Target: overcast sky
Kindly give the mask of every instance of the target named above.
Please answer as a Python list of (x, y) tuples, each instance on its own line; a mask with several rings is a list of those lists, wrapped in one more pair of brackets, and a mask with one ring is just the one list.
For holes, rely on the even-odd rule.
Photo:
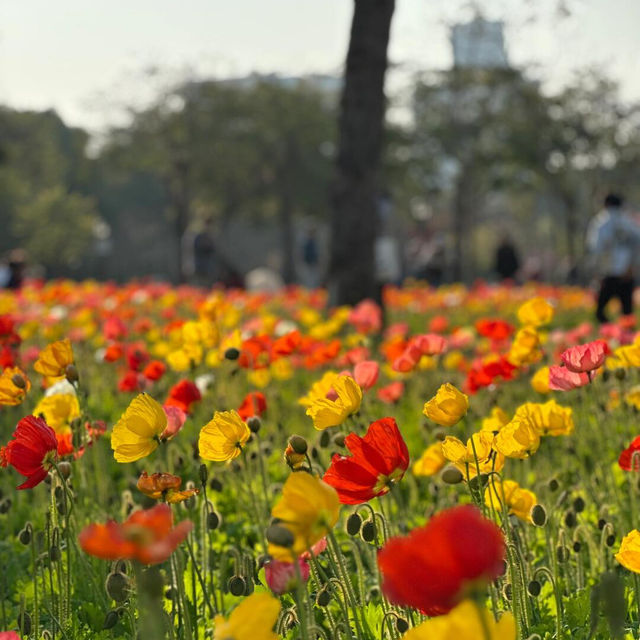
[[(0, 103), (31, 109), (55, 108), (70, 124), (99, 128), (116, 118), (110, 102), (142, 100), (149, 92), (148, 83), (142, 83), (140, 71), (153, 65), (175, 70), (190, 67), (196, 74), (239, 75), (254, 71), (292, 74), (340, 71), (347, 47), (353, 2), (349, 0), (56, 0), (0, 0)], [(552, 87), (567, 81), (573, 70), (586, 65), (598, 65), (620, 81), (624, 97), (640, 99), (640, 2), (636, 0), (563, 0), (572, 13), (568, 18), (557, 7), (562, 0), (480, 0), (476, 3), (488, 18), (505, 20), (509, 59), (518, 66), (535, 65), (535, 74)], [(400, 70), (391, 81), (392, 87), (400, 84), (403, 73), (451, 65), (448, 27), (457, 20), (465, 21), (473, 15), (472, 3), (461, 0), (397, 0), (389, 55)]]

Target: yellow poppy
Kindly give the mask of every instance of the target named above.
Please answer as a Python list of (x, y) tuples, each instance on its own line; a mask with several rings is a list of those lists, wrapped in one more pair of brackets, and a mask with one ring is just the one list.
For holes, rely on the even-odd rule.
[(71, 393), (58, 393), (43, 397), (33, 410), (33, 415), (38, 416), (42, 414), (47, 424), (58, 433), (68, 426), (73, 420), (81, 415), (79, 403), (75, 394)]
[(572, 433), (574, 429), (574, 425), (572, 408), (560, 405), (553, 399), (545, 403), (535, 403), (529, 402), (525, 403), (516, 409), (514, 419), (521, 419), (529, 422), (540, 435), (549, 435), (553, 436), (568, 435)]
[(486, 609), (480, 608), (470, 600), (465, 600), (447, 614), (429, 619), (405, 633), (401, 640), (516, 640), (516, 627), (513, 615), (509, 612), (505, 612), (497, 623)]
[(146, 393), (142, 393), (132, 400), (125, 412), (114, 426), (111, 438), (111, 446), (114, 451), (115, 460), (123, 463), (135, 461), (148, 455), (156, 449), (160, 440), (160, 436), (167, 426), (167, 417), (161, 405)]
[(41, 351), (37, 360), (34, 365), (34, 369), (39, 373), (47, 377), (55, 378), (60, 377), (65, 375), (67, 366), (73, 363), (74, 359), (71, 344), (69, 339), (65, 339), (51, 343)]
[(507, 413), (499, 407), (495, 406), (491, 411), (490, 415), (483, 419), (481, 427), (482, 430), (497, 432), (505, 425), (509, 422), (509, 417)]
[(508, 360), (514, 365), (519, 366), (536, 362), (542, 355), (539, 349), (540, 337), (534, 326), (525, 326), (518, 331), (511, 345), (508, 356)]
[(546, 366), (541, 368), (532, 376), (531, 381), (531, 385), (533, 389), (539, 393), (545, 394), (550, 392), (549, 385), (549, 367)]
[(427, 447), (420, 458), (413, 464), (412, 469), (413, 474), (417, 476), (430, 476), (436, 474), (443, 468), (446, 463), (446, 459), (442, 452), (442, 444), (438, 442)]
[(455, 424), (467, 413), (469, 406), (469, 401), (467, 396), (450, 383), (445, 383), (439, 388), (434, 397), (424, 404), (423, 410), (423, 414), (436, 423), (440, 425), (449, 427)]
[(554, 310), (551, 304), (541, 297), (537, 297), (527, 301), (521, 305), (517, 312), (517, 316), (521, 325), (530, 325), (537, 327), (549, 324), (553, 318)]
[(615, 365), (627, 368), (630, 367), (640, 367), (640, 346), (634, 343), (630, 345), (620, 346), (614, 350), (614, 356), (617, 361)]
[(273, 630), (279, 614), (281, 606), (280, 601), (267, 592), (253, 594), (243, 600), (232, 612), (227, 619), (220, 615), (216, 616), (214, 620), (214, 640), (277, 640), (278, 636)]
[(494, 436), (492, 432), (484, 430), (474, 434), (467, 441), (466, 445), (456, 437), (447, 436), (441, 444), (442, 454), (448, 461), (452, 462), (464, 476), (472, 478), (476, 476), (479, 467), (481, 473), (488, 473), (493, 470), (500, 471), (504, 465), (504, 456), (494, 450)]
[(623, 538), (618, 553), (614, 555), (616, 559), (622, 566), (635, 573), (640, 573), (640, 532), (634, 529)]
[(360, 407), (362, 399), (362, 390), (352, 377), (343, 375), (336, 378), (333, 383), (332, 387), (337, 395), (337, 400), (330, 400), (327, 398), (321, 398), (314, 401), (307, 409), (306, 414), (312, 418), (314, 426), (317, 430), (321, 430), (341, 424), (348, 416), (358, 411)]
[(249, 438), (251, 433), (249, 428), (236, 411), (226, 411), (224, 412), (215, 412), (212, 420), (201, 428), (198, 442), (200, 457), (205, 460), (216, 461), (229, 461), (240, 455), (242, 448)]
[(503, 497), (508, 510), (522, 520), (526, 522), (531, 522), (531, 510), (537, 503), (537, 499), (534, 493), (526, 489), (521, 488), (517, 482), (510, 480), (505, 480), (501, 482), (490, 481), (484, 493), (484, 500), (486, 505), (500, 511), (502, 508)]
[(509, 424), (505, 425), (495, 437), (494, 445), (495, 449), (506, 457), (523, 459), (531, 455), (537, 451), (540, 443), (540, 434), (527, 419), (514, 418)]
[(338, 520), (340, 504), (336, 490), (321, 480), (303, 471), (298, 471), (290, 474), (282, 489), (282, 496), (272, 510), (272, 517), (278, 519), (278, 524), (289, 530), (294, 536), (294, 545), (290, 548), (269, 544), (268, 553), (277, 560), (290, 561), (306, 551), (319, 541), (328, 533)]
[(9, 367), (4, 370), (0, 376), (0, 405), (9, 406), (15, 406), (20, 404), (24, 399), (31, 386), (30, 382), (26, 375), (17, 367)]
[(323, 374), (322, 378), (314, 383), (308, 393), (299, 399), (298, 403), (303, 406), (308, 408), (317, 400), (325, 398), (332, 388), (335, 381), (340, 375), (334, 371), (328, 371)]

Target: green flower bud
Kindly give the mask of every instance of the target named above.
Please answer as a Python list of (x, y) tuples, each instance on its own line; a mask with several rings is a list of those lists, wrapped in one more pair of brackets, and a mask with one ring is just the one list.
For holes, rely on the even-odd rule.
[(362, 524), (362, 518), (357, 512), (353, 512), (347, 519), (346, 524), (346, 530), (349, 535), (353, 536), (357, 535), (360, 531)]
[(458, 484), (464, 480), (463, 475), (456, 467), (450, 466), (445, 467), (441, 473), (441, 480), (447, 484), (453, 485)]
[(546, 525), (547, 519), (547, 515), (544, 506), (540, 504), (537, 504), (532, 507), (531, 514), (532, 521), (535, 526), (542, 527)]
[(291, 548), (294, 544), (295, 538), (292, 532), (285, 527), (275, 524), (267, 527), (266, 534), (267, 541), (275, 545), (287, 548)]
[(227, 586), (228, 590), (232, 595), (237, 596), (241, 596), (245, 594), (246, 586), (245, 579), (241, 576), (236, 576), (231, 577), (228, 582)]

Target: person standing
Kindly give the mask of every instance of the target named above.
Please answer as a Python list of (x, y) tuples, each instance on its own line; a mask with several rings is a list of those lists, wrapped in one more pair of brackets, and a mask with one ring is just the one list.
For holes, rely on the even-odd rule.
[(591, 222), (587, 231), (587, 247), (591, 254), (597, 274), (601, 277), (596, 310), (596, 317), (599, 322), (607, 322), (606, 307), (611, 298), (619, 298), (624, 315), (631, 315), (633, 310), (634, 270), (640, 248), (640, 227), (623, 212), (623, 198), (616, 194), (610, 193), (605, 197), (603, 210), (599, 212)]
[(520, 262), (517, 250), (510, 238), (508, 234), (503, 234), (500, 243), (496, 249), (495, 258), (495, 270), (501, 280), (513, 280), (520, 269)]

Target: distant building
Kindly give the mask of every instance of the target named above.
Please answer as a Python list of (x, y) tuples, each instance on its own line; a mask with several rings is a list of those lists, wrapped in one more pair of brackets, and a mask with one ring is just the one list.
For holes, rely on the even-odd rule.
[(490, 21), (478, 16), (469, 23), (453, 25), (451, 32), (451, 40), (454, 58), (454, 67), (472, 69), (506, 69), (510, 66), (508, 61), (504, 42), (503, 25), (502, 21)]

